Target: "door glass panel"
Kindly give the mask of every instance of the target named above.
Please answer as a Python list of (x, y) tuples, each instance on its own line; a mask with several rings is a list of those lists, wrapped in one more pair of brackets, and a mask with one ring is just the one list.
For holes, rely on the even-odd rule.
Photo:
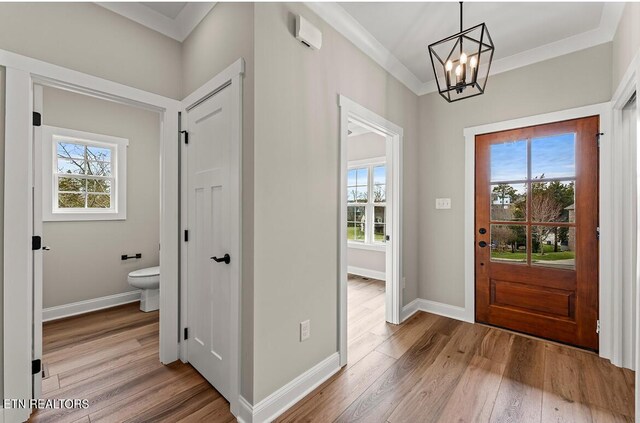
[(531, 184), (532, 193), (531, 218), (533, 222), (575, 222), (575, 181), (555, 181), (551, 182), (535, 182)]
[(494, 262), (523, 263), (527, 263), (527, 227), (524, 225), (494, 225), (492, 224), (490, 228), (491, 234), (491, 243), (486, 248), (491, 248), (491, 260)]
[(531, 175), (532, 179), (552, 178), (571, 178), (575, 177), (575, 133), (562, 134), (539, 138), (533, 138), (531, 141)]
[(575, 270), (575, 261), (576, 227), (542, 226), (532, 226), (532, 265), (536, 266), (551, 267), (560, 269)]
[(500, 143), (492, 144), (490, 148), (490, 157), (491, 162), (490, 166), (491, 182), (526, 180), (528, 175), (527, 166), (527, 140), (518, 140)]
[(496, 221), (522, 221), (526, 220), (526, 184), (523, 183), (519, 184), (501, 184), (491, 185), (491, 220)]

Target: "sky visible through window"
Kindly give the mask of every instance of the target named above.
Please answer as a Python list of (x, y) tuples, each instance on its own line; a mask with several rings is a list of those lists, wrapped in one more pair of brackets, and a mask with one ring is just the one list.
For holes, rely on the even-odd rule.
[[(571, 133), (531, 139), (531, 178), (539, 178), (543, 175), (547, 178), (566, 178), (575, 176), (575, 134)], [(491, 145), (491, 181), (514, 181), (527, 179), (527, 140), (518, 140), (510, 142)]]

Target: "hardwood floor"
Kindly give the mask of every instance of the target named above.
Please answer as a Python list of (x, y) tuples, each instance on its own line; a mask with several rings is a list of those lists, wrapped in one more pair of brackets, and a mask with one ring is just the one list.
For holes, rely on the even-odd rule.
[(278, 422), (479, 422), (634, 422), (634, 372), (614, 366), (592, 353), (478, 324), (474, 325), (426, 313), (419, 312), (402, 325), (396, 326), (384, 323), (384, 284), (379, 281), (350, 278), (348, 291), (349, 311), (349, 364), (279, 418)]
[(140, 311), (138, 302), (118, 307), (58, 321), (45, 323), (43, 330), (43, 363), (46, 377), (43, 381), (43, 397), (47, 399), (59, 399), (76, 398), (89, 400), (89, 409), (42, 409), (33, 414), (30, 421), (37, 422), (222, 422), (235, 421), (227, 401), (189, 365), (177, 362), (165, 367), (158, 360), (158, 337), (159, 317), (158, 312), (145, 313)]
[[(349, 364), (279, 418), (279, 422), (541, 422), (615, 422), (634, 421), (634, 373), (614, 366), (592, 353), (477, 324), (473, 325), (426, 313), (420, 312), (398, 327), (384, 322), (384, 282), (351, 277), (349, 281)], [(158, 313), (143, 313), (133, 304), (44, 324), (44, 365), (47, 377), (43, 381), (44, 398), (87, 398), (90, 404), (89, 409), (47, 409), (36, 412), (30, 422), (234, 422), (227, 401), (190, 366), (179, 362), (165, 367), (158, 360)]]

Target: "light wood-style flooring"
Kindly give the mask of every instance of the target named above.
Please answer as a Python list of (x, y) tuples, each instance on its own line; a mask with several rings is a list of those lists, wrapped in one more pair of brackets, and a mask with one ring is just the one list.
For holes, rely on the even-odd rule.
[[(384, 283), (350, 276), (349, 285), (349, 364), (279, 418), (279, 422), (541, 422), (615, 422), (634, 421), (634, 373), (617, 367), (591, 353), (481, 325), (473, 325), (426, 313), (420, 312), (398, 327), (384, 322)], [(43, 382), (44, 398), (87, 398), (91, 404), (88, 410), (41, 410), (34, 414), (31, 422), (226, 422), (235, 420), (229, 411), (229, 404), (191, 366), (180, 363), (164, 366), (158, 361), (158, 313), (142, 313), (134, 304), (44, 324), (44, 361), (47, 378)]]
[(159, 328), (159, 312), (144, 313), (139, 310), (139, 302), (44, 324), (43, 332), (43, 363), (46, 377), (43, 381), (43, 398), (54, 399), (89, 399), (89, 409), (60, 410), (50, 409), (40, 410), (32, 415), (31, 422), (114, 422), (226, 422), (235, 421), (227, 401), (189, 365), (178, 362), (163, 367), (158, 358)]
[(444, 423), (457, 422), (632, 422), (634, 414), (634, 372), (615, 367), (593, 353), (477, 324), (473, 325), (420, 311), (399, 327), (384, 323), (384, 283), (377, 281), (351, 277), (349, 281), (349, 364), (278, 419), (279, 422), (440, 422)]

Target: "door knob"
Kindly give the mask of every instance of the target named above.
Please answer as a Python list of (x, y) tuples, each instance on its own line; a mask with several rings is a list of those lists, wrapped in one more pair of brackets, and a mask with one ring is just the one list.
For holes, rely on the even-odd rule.
[(480, 241), (478, 245), (483, 248), (487, 246), (487, 243), (484, 241)]
[(485, 228), (480, 228), (479, 231), (480, 234), (486, 234), (486, 232), (487, 232)]
[(48, 246), (44, 246), (43, 245), (42, 250), (46, 251), (50, 251), (52, 249)]
[(225, 264), (229, 264), (230, 262), (230, 256), (227, 252), (222, 258), (219, 258), (215, 256), (211, 257), (211, 259), (218, 263), (224, 262)]

